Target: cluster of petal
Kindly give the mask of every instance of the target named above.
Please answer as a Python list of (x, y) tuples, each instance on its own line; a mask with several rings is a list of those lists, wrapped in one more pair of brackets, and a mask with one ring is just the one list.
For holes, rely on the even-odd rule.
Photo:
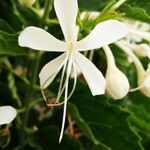
[(7, 124), (11, 123), (14, 119), (16, 117), (17, 113), (16, 109), (12, 108), (14, 107), (8, 106), (1, 106), (0, 109), (0, 125)]

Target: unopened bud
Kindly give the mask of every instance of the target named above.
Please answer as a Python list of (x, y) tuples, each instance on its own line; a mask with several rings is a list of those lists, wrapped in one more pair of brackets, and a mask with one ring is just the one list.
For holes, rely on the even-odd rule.
[(30, 7), (34, 4), (36, 0), (18, 0), (21, 5), (26, 7)]
[(116, 67), (112, 67), (114, 68), (109, 68), (107, 69), (106, 78), (106, 91), (109, 96), (113, 99), (116, 100), (121, 99), (126, 96), (129, 90), (129, 83), (127, 77)]
[(141, 93), (146, 96), (149, 97), (150, 97), (150, 65), (149, 65), (147, 70), (146, 70), (145, 74), (144, 74), (139, 78), (138, 83), (140, 85), (142, 85), (140, 89)]
[(129, 83), (127, 78), (116, 66), (114, 58), (110, 48), (108, 47), (110, 46), (107, 46), (103, 47), (103, 48), (107, 58), (107, 64), (106, 81), (106, 92), (112, 99), (116, 100), (121, 99), (126, 96), (129, 91)]

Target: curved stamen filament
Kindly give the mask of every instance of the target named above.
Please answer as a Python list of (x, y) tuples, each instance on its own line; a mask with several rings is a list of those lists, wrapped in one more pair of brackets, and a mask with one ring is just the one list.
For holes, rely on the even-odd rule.
[[(63, 67), (62, 76), (61, 74), (61, 79), (59, 87), (58, 94), (56, 99), (56, 103), (60, 101), (59, 100), (62, 94), (61, 91), (64, 78), (66, 70), (66, 68), (68, 60), (68, 52), (65, 60), (65, 63)], [(65, 85), (65, 84), (64, 83), (64, 85)]]
[[(75, 89), (77, 81), (77, 74), (74, 62), (73, 61), (73, 66), (74, 76), (74, 80), (73, 87), (68, 97), (67, 102), (69, 100), (73, 93)], [(59, 103), (57, 102), (54, 103), (56, 104), (47, 104), (47, 106), (52, 107), (56, 106), (60, 106), (60, 105), (64, 104), (64, 101)], [(65, 88), (67, 79), (66, 79), (65, 83), (60, 93), (59, 94), (60, 97), (58, 97), (59, 100)], [(42, 94), (45, 101), (47, 101), (47, 99), (44, 93), (43, 87), (42, 89), (41, 87)]]
[[(73, 60), (73, 66), (74, 76), (74, 80), (73, 87), (67, 99), (67, 101), (68, 101), (74, 92), (76, 86), (77, 80), (77, 74), (74, 62)], [(63, 104), (64, 104), (64, 100), (63, 102), (52, 104), (46, 104), (50, 107), (59, 106)], [(64, 84), (63, 89), (62, 88), (61, 92), (60, 96), (61, 96), (63, 91), (64, 91), (66, 84)], [(67, 81), (66, 79), (65, 83), (66, 81)], [(61, 97), (59, 97), (59, 98), (60, 98)]]
[(73, 60), (73, 64), (74, 78), (74, 82), (73, 87), (68, 97), (68, 101), (69, 100), (73, 93), (74, 93), (77, 81), (77, 74), (75, 66), (74, 62), (75, 63)]
[[(41, 87), (41, 92), (43, 97), (46, 102), (47, 100), (46, 96), (44, 92), (44, 88), (43, 88), (47, 83), (54, 75), (54, 74), (48, 78), (43, 84)], [(68, 54), (67, 52), (66, 57), (63, 62), (64, 68), (63, 66), (64, 73), (66, 69), (66, 64), (68, 60)], [(62, 79), (61, 79), (62, 81), (64, 80)], [(62, 84), (62, 83), (61, 82), (61, 84)]]
[[(63, 136), (65, 124), (66, 115), (67, 107), (67, 102), (68, 100), (72, 95), (75, 89), (76, 84), (77, 80), (77, 75), (75, 65), (73, 59), (73, 54), (70, 54), (68, 59), (68, 56), (67, 59), (65, 59), (63, 70), (60, 83), (59, 90), (57, 97), (57, 100), (59, 100), (59, 99), (62, 94), (65, 88), (65, 93), (64, 102), (60, 103), (63, 104), (64, 104), (63, 117), (62, 121), (62, 125), (59, 139), (59, 144), (61, 141)], [(69, 95), (68, 97), (68, 91), (69, 77), (71, 72), (71, 68), (73, 67), (74, 75), (74, 82), (72, 90), (70, 94)], [(41, 91), (43, 96), (46, 102), (47, 100), (47, 99), (44, 93), (44, 92), (43, 88), (46, 83), (48, 82), (51, 77), (54, 77), (52, 76), (48, 78), (42, 86)], [(66, 78), (63, 88), (62, 88), (64, 76), (65, 76), (65, 70), (66, 72)], [(48, 103), (48, 106), (57, 106), (61, 104), (59, 103), (57, 104), (51, 104), (49, 105)], [(66, 69), (67, 66), (67, 71)]]

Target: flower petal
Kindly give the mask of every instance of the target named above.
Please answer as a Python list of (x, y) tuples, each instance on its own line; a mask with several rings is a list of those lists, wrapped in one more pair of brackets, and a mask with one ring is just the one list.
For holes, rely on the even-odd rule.
[(122, 38), (127, 35), (127, 30), (126, 26), (122, 23), (116, 20), (109, 20), (98, 24), (92, 31), (91, 33), (82, 40), (77, 42), (76, 49), (80, 51), (90, 50), (91, 49), (96, 49), (105, 46), (114, 42)]
[(62, 30), (64, 34), (66, 42), (67, 41), (76, 41), (77, 37), (76, 24), (76, 19), (78, 11), (78, 5), (77, 0), (54, 0), (54, 5), (57, 16), (61, 26)]
[(62, 51), (66, 51), (66, 43), (61, 41), (57, 39), (53, 36), (44, 30), (40, 28), (29, 26), (31, 27), (27, 27), (24, 31), (23, 30), (19, 36), (18, 41), (18, 42), (21, 47), (26, 47), (31, 48), (36, 50), (47, 51), (57, 51), (55, 52)]
[(84, 56), (80, 53), (76, 52), (78, 53), (75, 53), (75, 58), (74, 58), (77, 65), (78, 65), (82, 72), (87, 82), (92, 93), (92, 95), (100, 95), (105, 93), (105, 80), (103, 76), (99, 70), (95, 67), (95, 65)]
[(65, 59), (66, 57), (66, 53), (63, 53), (63, 54), (56, 58), (51, 61), (44, 66), (41, 71), (39, 75), (40, 80), (40, 84), (43, 89), (47, 88), (49, 85), (54, 79), (64, 64)]
[(17, 114), (17, 112), (13, 107), (9, 106), (4, 106), (0, 107), (0, 125), (7, 124), (8, 124), (13, 121)]
[(144, 86), (147, 88), (150, 88), (150, 75), (149, 75), (144, 82)]

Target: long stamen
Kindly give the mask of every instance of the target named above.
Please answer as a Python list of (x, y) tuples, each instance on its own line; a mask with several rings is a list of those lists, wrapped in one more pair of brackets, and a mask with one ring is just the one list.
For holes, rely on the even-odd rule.
[(59, 144), (61, 141), (63, 136), (65, 123), (66, 115), (67, 105), (68, 89), (69, 77), (71, 72), (72, 62), (72, 55), (70, 55), (68, 64), (67, 69), (66, 83), (65, 90), (65, 97), (64, 104), (63, 117), (61, 130), (59, 140)]
[(65, 97), (64, 104), (63, 117), (61, 130), (59, 139), (59, 143), (60, 143), (63, 137), (64, 130), (66, 115), (67, 106), (67, 102), (68, 88), (68, 81), (67, 81), (65, 89)]
[(62, 94), (61, 91), (63, 82), (66, 69), (68, 58), (68, 52), (65, 60), (65, 63), (63, 69), (61, 77), (61, 79), (59, 87), (58, 94), (56, 100), (56, 104), (58, 102)]
[(69, 95), (68, 97), (68, 101), (69, 100), (73, 93), (74, 93), (77, 81), (77, 74), (75, 66), (74, 62), (75, 63), (73, 60), (73, 64), (74, 78), (74, 82), (72, 90)]

